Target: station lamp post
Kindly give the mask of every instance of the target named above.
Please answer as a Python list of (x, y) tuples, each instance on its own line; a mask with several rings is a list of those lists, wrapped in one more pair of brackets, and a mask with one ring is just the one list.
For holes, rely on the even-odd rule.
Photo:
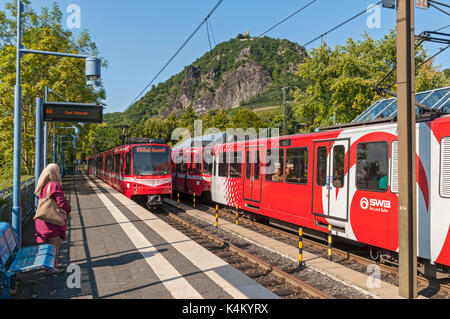
[(21, 247), (21, 223), (22, 219), (21, 196), (20, 182), (21, 174), (21, 118), (22, 114), (21, 109), (22, 92), (21, 83), (21, 59), (24, 54), (35, 54), (55, 56), (77, 58), (85, 59), (86, 63), (86, 69), (87, 85), (94, 86), (100, 77), (101, 62), (99, 58), (91, 56), (46, 51), (30, 50), (23, 47), (22, 42), (22, 18), (23, 4), (21, 0), (17, 0), (17, 28), (16, 51), (16, 79), (14, 103), (14, 124), (13, 169), (13, 204), (11, 216), (11, 224), (15, 235), (18, 241), (18, 246)]

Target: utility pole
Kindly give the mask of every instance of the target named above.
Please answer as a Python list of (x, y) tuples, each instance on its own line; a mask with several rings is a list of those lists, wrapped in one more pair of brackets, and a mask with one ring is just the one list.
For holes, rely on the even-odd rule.
[(399, 198), (399, 295), (406, 298), (417, 298), (417, 241), (416, 168), (416, 130), (415, 97), (415, 47), (414, 12), (414, 0), (398, 0), (397, 5), (397, 63), (398, 69), (397, 73), (398, 115), (398, 161), (403, 164), (398, 166)]

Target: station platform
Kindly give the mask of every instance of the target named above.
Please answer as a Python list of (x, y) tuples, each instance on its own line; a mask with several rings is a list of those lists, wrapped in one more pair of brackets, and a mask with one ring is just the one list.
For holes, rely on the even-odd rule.
[[(108, 298), (117, 299), (234, 299), (279, 299), (279, 297), (172, 227), (144, 208), (138, 205), (100, 180), (89, 176), (70, 176), (64, 179), (63, 186), (66, 196), (70, 201), (72, 212), (68, 223), (67, 238), (61, 243), (59, 262), (68, 267), (62, 274), (52, 274), (41, 272), (18, 275), (18, 291), (12, 298), (98, 299)], [(24, 232), (24, 236), (30, 237), (34, 231), (34, 222), (31, 221)], [(23, 240), (25, 245), (34, 243)]]

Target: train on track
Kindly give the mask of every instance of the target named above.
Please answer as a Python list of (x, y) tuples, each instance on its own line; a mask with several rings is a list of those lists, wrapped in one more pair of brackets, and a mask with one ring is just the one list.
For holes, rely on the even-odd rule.
[[(327, 226), (332, 224), (333, 234), (350, 240), (376, 247), (376, 254), (389, 254), (398, 251), (398, 165), (397, 124), (391, 120), (374, 120), (369, 126), (356, 124), (331, 128), (321, 132), (264, 139), (257, 139), (214, 146), (213, 174), (211, 180), (211, 193), (213, 202), (242, 209), (261, 216), (327, 233)], [(450, 115), (433, 119), (418, 119), (417, 126), (417, 245), (418, 257), (446, 267), (450, 265)]]
[(129, 198), (146, 204), (150, 207), (155, 207), (162, 203), (163, 198), (172, 196), (172, 178), (171, 149), (163, 140), (157, 139), (148, 139), (136, 138), (127, 140), (127, 144), (99, 153), (88, 158), (88, 174), (96, 176)]
[[(214, 203), (239, 209), (256, 218), (266, 219), (273, 223), (293, 228), (301, 226), (317, 233), (327, 233), (330, 224), (334, 235), (347, 241), (368, 246), (374, 259), (397, 259), (399, 230), (398, 211), (398, 144), (396, 114), (387, 117), (324, 128), (319, 132), (268, 138), (240, 138), (222, 133), (212, 138), (199, 137), (199, 141), (189, 140), (174, 148), (170, 163), (171, 151), (167, 145), (157, 144), (125, 145), (92, 157), (89, 162), (90, 172), (107, 182), (130, 198), (146, 196), (149, 204), (161, 201), (162, 196), (171, 196), (173, 182), (173, 192), (205, 197)], [(445, 93), (439, 92), (438, 100), (444, 103), (439, 112), (426, 112), (416, 117), (416, 150), (417, 248), (418, 257), (424, 264), (448, 271), (450, 267), (450, 109), (449, 89), (445, 88)], [(359, 116), (363, 119), (368, 113), (392, 112), (391, 101), (387, 100), (385, 105), (376, 103), (373, 110)], [(151, 165), (149, 169), (140, 170), (139, 165)], [(428, 92), (420, 93), (429, 96)]]
[(227, 134), (221, 133), (216, 134), (206, 135), (199, 138), (193, 138), (175, 147), (172, 152), (173, 160), (173, 188), (174, 192), (183, 193), (189, 195), (194, 195), (205, 199), (210, 200), (211, 179), (213, 163), (213, 146), (222, 140)]

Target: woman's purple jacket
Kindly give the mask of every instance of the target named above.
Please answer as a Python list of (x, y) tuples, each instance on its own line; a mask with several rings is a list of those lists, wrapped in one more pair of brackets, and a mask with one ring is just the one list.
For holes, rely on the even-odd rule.
[[(57, 237), (59, 236), (63, 241), (66, 237), (66, 225), (60, 226), (46, 222), (37, 218), (35, 221), (36, 237), (36, 241), (38, 244), (43, 243), (49, 238)], [(43, 187), (40, 195), (38, 196), (40, 200), (45, 197), (47, 193), (47, 188), (50, 187), (50, 198), (54, 199), (58, 205), (68, 213), (72, 212), (71, 211), (70, 206), (64, 195), (62, 187), (56, 182), (51, 181)]]

